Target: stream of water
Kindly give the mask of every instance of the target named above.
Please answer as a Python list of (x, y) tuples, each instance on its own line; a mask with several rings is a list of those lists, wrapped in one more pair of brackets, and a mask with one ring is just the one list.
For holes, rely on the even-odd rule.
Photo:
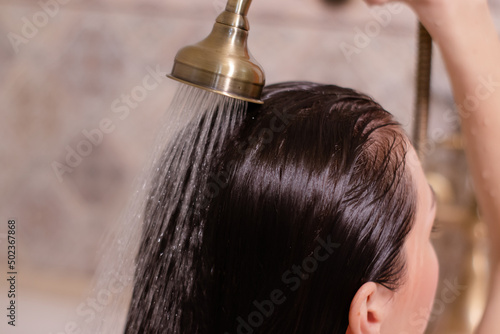
[[(165, 314), (165, 303), (152, 303), (156, 294), (168, 295), (172, 288), (168, 283), (172, 278), (167, 276), (176, 275), (184, 280), (188, 290), (193, 278), (179, 269), (173, 273), (165, 268), (190, 266), (194, 259), (191, 251), (200, 241), (203, 234), (203, 226), (193, 226), (191, 219), (209, 195), (199, 185), (205, 183), (208, 177), (208, 168), (222, 147), (223, 141), (243, 120), (247, 106), (245, 102), (186, 85), (180, 84), (173, 100), (167, 111), (160, 129), (150, 158), (136, 184), (135, 191), (130, 202), (115, 227), (103, 240), (103, 258), (97, 272), (93, 290), (90, 299), (94, 299), (99, 307), (94, 307), (96, 313), (80, 318), (82, 333), (122, 333), (129, 309), (138, 310), (146, 304), (154, 321), (168, 321), (170, 314)], [(131, 328), (139, 327), (140, 317), (127, 325), (130, 333), (135, 331)]]

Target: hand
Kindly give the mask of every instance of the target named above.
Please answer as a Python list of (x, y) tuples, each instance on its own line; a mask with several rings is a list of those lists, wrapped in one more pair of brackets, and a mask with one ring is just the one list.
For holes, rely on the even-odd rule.
[[(488, 10), (488, 0), (399, 0), (411, 7), (418, 17), (430, 33), (435, 41), (439, 42), (444, 39), (448, 39), (452, 36), (463, 36), (464, 33), (470, 35), (471, 27), (477, 26), (478, 22), (482, 19), (470, 13), (482, 13)], [(391, 2), (399, 1), (397, 0), (364, 0), (370, 5), (382, 5)]]
[[(482, 218), (488, 225), (491, 250), (490, 290), (488, 304), (477, 334), (497, 333), (500, 326), (500, 257), (500, 152), (498, 145), (500, 138), (500, 68), (498, 60), (500, 56), (500, 42), (489, 9), (487, 0), (402, 0), (414, 10), (439, 47), (451, 81), (458, 110), (463, 110), (465, 105), (468, 113), (460, 113), (466, 152), (478, 202), (482, 213)], [(490, 88), (488, 96), (478, 95), (485, 86), (485, 79), (493, 83), (496, 88)], [(382, 4), (395, 0), (364, 0), (369, 4)], [(474, 105), (470, 104), (471, 99), (475, 101)]]

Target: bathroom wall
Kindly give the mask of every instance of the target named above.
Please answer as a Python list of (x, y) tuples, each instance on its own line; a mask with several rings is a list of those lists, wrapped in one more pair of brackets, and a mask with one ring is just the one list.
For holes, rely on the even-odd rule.
[[(118, 218), (133, 190), (133, 181), (145, 163), (161, 116), (169, 104), (178, 84), (166, 78), (177, 50), (206, 36), (224, 4), (223, 0), (91, 0), (85, 1), (69, 0), (13, 1), (0, 0), (0, 215), (0, 268), (6, 268), (6, 221), (16, 218), (19, 273), (19, 296), (18, 327), (6, 327), (4, 315), (0, 324), (3, 333), (70, 333), (72, 319), (79, 318), (77, 311), (99, 259), (103, 235)], [(416, 22), (412, 12), (399, 5), (370, 9), (361, 1), (353, 0), (344, 6), (328, 6), (318, 0), (276, 0), (272, 1), (254, 1), (249, 16), (251, 26), (250, 47), (253, 54), (265, 69), (268, 83), (290, 80), (309, 80), (352, 87), (371, 95), (390, 111), (411, 131), (415, 68)], [(458, 125), (443, 116), (451, 105), (452, 99), (440, 60), (437, 56), (434, 62), (432, 136), (438, 129), (450, 134)], [(2, 279), (0, 285), (0, 306), (4, 310), (6, 282)], [(500, 18), (500, 11), (495, 7), (495, 16)], [(150, 89), (143, 89), (145, 79)]]

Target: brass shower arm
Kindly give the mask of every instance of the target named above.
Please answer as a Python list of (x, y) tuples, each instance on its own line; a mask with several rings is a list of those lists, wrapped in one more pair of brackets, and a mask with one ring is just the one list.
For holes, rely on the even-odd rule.
[[(229, 0), (226, 10), (217, 17), (216, 22), (222, 24), (241, 29), (247, 31), (249, 30), (249, 24), (246, 16), (251, 0), (243, 1), (233, 1)], [(245, 2), (246, 9), (240, 8), (242, 7), (238, 5), (243, 2)]]
[(226, 6), (226, 11), (240, 15), (246, 16), (248, 13), (249, 8), (251, 3), (251, 0), (229, 0)]

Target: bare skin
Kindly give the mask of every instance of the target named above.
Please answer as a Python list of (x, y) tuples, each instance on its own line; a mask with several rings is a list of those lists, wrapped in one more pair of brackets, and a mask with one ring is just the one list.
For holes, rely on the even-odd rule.
[[(487, 0), (404, 0), (418, 16), (431, 35), (441, 51), (453, 89), (455, 101), (460, 115), (468, 162), (473, 180), (482, 218), (488, 224), (491, 249), (491, 283), (488, 304), (476, 334), (487, 334), (496, 333), (500, 327), (500, 263), (500, 150), (498, 146), (500, 142), (500, 42), (491, 17)], [(395, 320), (382, 316), (393, 311), (395, 296), (389, 296), (375, 285), (369, 284), (359, 290), (351, 306), (350, 327), (347, 332), (362, 334), (392, 332), (383, 329), (394, 325)], [(370, 4), (384, 4), (393, 0), (365, 0)], [(422, 330), (408, 327), (403, 330), (404, 333), (418, 333)], [(413, 175), (422, 175), (417, 167)], [(425, 189), (419, 182), (419, 193)], [(417, 226), (424, 225), (423, 221), (417, 221)], [(423, 202), (430, 196), (423, 194)]]
[(346, 334), (422, 334), (425, 330), (432, 309), (439, 273), (438, 261), (431, 240), (431, 231), (436, 214), (436, 201), (432, 190), (427, 181), (422, 167), (415, 151), (412, 146), (408, 143), (407, 167), (412, 176), (413, 181), (417, 190), (417, 207), (414, 225), (405, 242), (406, 264), (406, 276), (401, 287), (395, 292), (373, 282), (365, 283), (357, 292), (351, 303), (349, 318), (349, 324)]

